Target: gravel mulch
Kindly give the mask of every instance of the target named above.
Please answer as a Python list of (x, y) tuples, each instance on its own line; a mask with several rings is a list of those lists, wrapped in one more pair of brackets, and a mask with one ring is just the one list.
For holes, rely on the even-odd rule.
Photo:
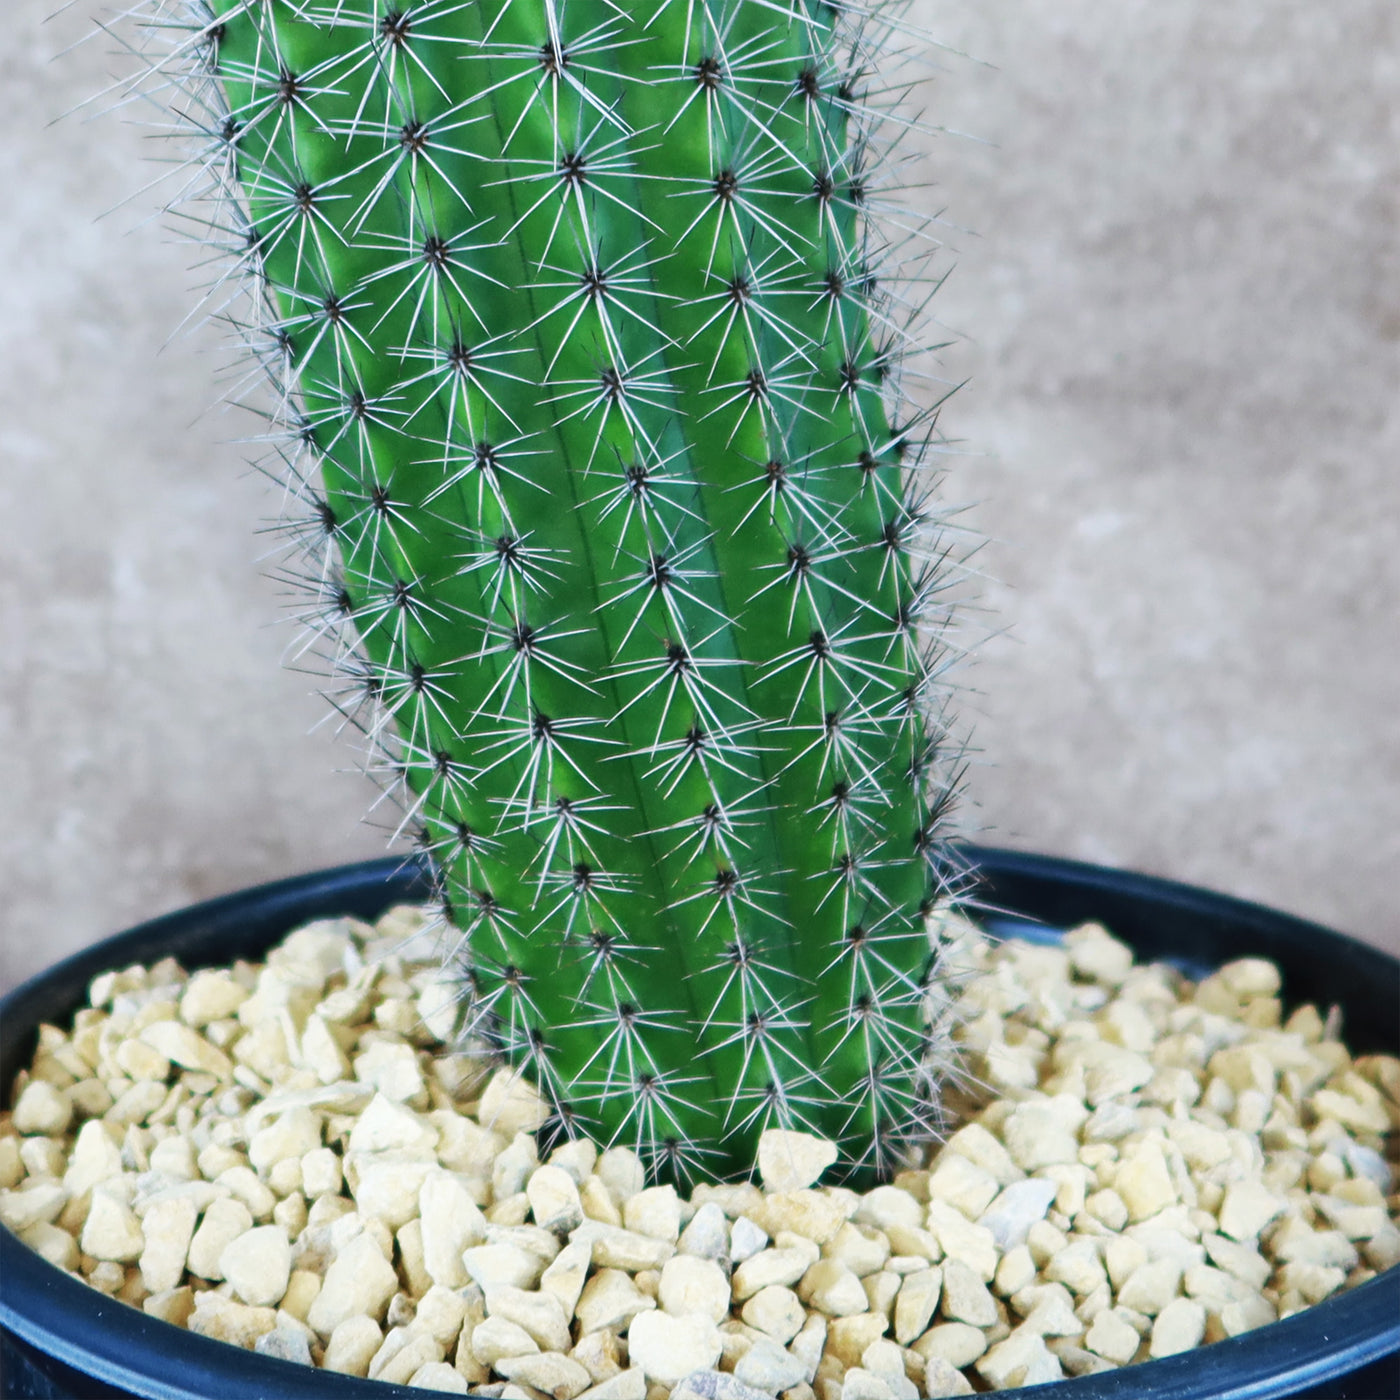
[(70, 1028), (47, 1027), (0, 1120), (0, 1220), (32, 1247), (95, 1288), (179, 1326), (278, 1358), (435, 1390), (533, 1400), (913, 1400), (1036, 1384), (1180, 1352), (1284, 1317), (1400, 1263), (1400, 1198), (1394, 1194), (1400, 1107), (1400, 1059), (1349, 1055), (1335, 1016), (1305, 1004), (1285, 1016), (1272, 963), (1242, 959), (1195, 985), (1164, 965), (1135, 966), (1131, 951), (1095, 924), (1072, 931), (1060, 947), (988, 940), (954, 919), (941, 930), (962, 976), (957, 1029), (968, 1080), (950, 1136), (883, 1185), (862, 1193), (818, 1182), (836, 1160), (833, 1145), (804, 1133), (766, 1133), (752, 1183), (650, 1188), (634, 1153), (575, 1140), (539, 1159), (534, 1135), (544, 1109), (527, 1081), (444, 1047), (455, 1013), (424, 911), (403, 906), (374, 924), (328, 919), (293, 932), (263, 962), (188, 974), (172, 961), (102, 975)]

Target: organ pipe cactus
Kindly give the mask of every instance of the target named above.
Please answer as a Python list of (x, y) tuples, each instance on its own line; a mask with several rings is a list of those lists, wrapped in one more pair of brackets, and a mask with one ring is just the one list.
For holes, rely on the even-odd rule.
[(178, 114), (207, 138), (198, 165), (228, 196), (207, 225), (258, 289), (242, 331), (277, 388), (272, 430), (290, 491), (288, 575), (309, 586), (313, 647), (332, 655), (339, 711), (369, 735), (410, 830), (436, 863), (462, 981), (463, 1035), (502, 1051), (540, 1085), (559, 1129), (635, 1145), (661, 1175), (746, 1169), (764, 1127), (806, 1128), (838, 1141), (849, 1164), (885, 1165), (936, 1116), (938, 1040), (945, 1006), (925, 914), (948, 891), (947, 817), (955, 782), (943, 712), (950, 566), (927, 495), (934, 410), (905, 405), (899, 386), (921, 279), (892, 280), (902, 257), (922, 258), (924, 219), (890, 211), (901, 132), (877, 58), (911, 42), (897, 12), (849, 0), (158, 0), (148, 21), (176, 42), (156, 74), (184, 63)]

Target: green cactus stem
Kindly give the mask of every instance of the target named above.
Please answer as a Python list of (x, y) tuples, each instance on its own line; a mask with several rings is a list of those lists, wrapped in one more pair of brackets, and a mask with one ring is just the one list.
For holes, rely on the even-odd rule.
[(338, 707), (375, 740), (408, 830), (437, 863), (463, 980), (464, 1034), (484, 1038), (533, 1076), (556, 1111), (556, 1127), (635, 1145), (658, 1172), (713, 1174), (749, 1169), (762, 1128), (802, 1127), (839, 1141), (848, 1162), (880, 1165), (928, 1130), (938, 1102), (929, 1062), (940, 1006), (925, 912), (948, 888), (947, 815), (955, 785), (943, 710), (950, 566), (927, 495), (934, 410), (902, 407), (898, 386), (920, 279), (883, 280), (907, 250), (919, 262), (927, 221), (911, 213), (885, 219), (904, 125), (887, 119), (876, 55), (909, 42), (896, 11), (837, 0), (213, 0), (208, 9), (167, 0), (193, 73), (183, 111), (209, 137), (202, 164), (232, 191), (217, 228), (263, 291), (251, 340), (278, 387), (301, 577), (312, 584), (315, 639), (339, 664)]

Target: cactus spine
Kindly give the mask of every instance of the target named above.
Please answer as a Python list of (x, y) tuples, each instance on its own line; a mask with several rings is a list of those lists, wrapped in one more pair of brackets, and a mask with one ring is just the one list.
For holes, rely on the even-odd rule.
[(937, 1109), (927, 1053), (938, 1011), (924, 911), (945, 889), (950, 776), (939, 679), (949, 648), (917, 630), (943, 616), (948, 575), (920, 483), (932, 413), (899, 409), (897, 376), (911, 306), (876, 271), (924, 231), (912, 215), (879, 230), (880, 185), (896, 143), (865, 96), (884, 87), (870, 60), (900, 22), (853, 0), (270, 0), (156, 0), (186, 25), (177, 47), (193, 59), (185, 111), (210, 137), (204, 162), (235, 194), (222, 215), (238, 261), (259, 280), (264, 316), (250, 334), (280, 390), (303, 579), (313, 584), (316, 637), (336, 652), (341, 710), (379, 743), (411, 829), (437, 862), (464, 978), (465, 1027), (522, 1064), (556, 1108), (558, 1125), (636, 1146), (658, 1171), (714, 1173), (748, 1168), (763, 1127), (805, 1127), (839, 1141), (849, 1162), (883, 1164)]

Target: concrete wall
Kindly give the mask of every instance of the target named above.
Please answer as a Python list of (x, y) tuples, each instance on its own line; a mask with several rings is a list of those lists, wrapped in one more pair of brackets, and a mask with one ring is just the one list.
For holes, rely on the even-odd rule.
[[(1400, 11), (1388, 0), (1255, 0), (1251, 5), (944, 0), (916, 11), (953, 51), (940, 56), (927, 96), (932, 119), (972, 135), (936, 142), (918, 198), (946, 209), (952, 277), (941, 295), (942, 320), (966, 339), (940, 354), (941, 373), (971, 382), (946, 409), (951, 497), (972, 503), (964, 519), (985, 535), (984, 644), (965, 705), (979, 752), (970, 783), (990, 839), (1175, 875), (1273, 903), (1400, 947), (1394, 888), (1400, 867), (1398, 521)], [(143, 917), (243, 884), (383, 851), (383, 833), (359, 822), (375, 792), (324, 728), (312, 678), (279, 669), (282, 598), (257, 572), (258, 525), (277, 505), (232, 441), (250, 425), (209, 411), (221, 349), (212, 332), (167, 342), (192, 304), (194, 253), (158, 230), (145, 133), (115, 117), (50, 121), (102, 86), (109, 62), (100, 43), (52, 61), (100, 9), (86, 0), (44, 26), (55, 0), (8, 0), (0, 70), (0, 255), (11, 272), (0, 283), (0, 772), (0, 983), (8, 985), (70, 950)]]

